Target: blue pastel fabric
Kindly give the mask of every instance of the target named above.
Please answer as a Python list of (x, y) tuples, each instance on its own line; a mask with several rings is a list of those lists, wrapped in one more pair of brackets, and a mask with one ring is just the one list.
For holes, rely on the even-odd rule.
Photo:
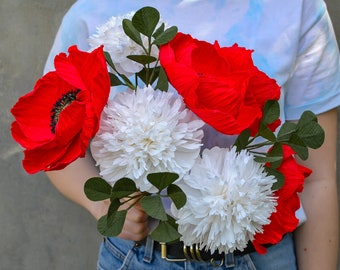
[(171, 25), (178, 25), (180, 32), (190, 33), (193, 37), (211, 42), (218, 40), (222, 46), (229, 46), (235, 43), (254, 50), (253, 57), (255, 64), (263, 71), (275, 79), (282, 88), (281, 104), (282, 110), (282, 120), (294, 120), (300, 117), (301, 113), (307, 109), (319, 114), (340, 105), (340, 68), (339, 51), (329, 16), (324, 2), (320, 0), (296, 0), (292, 1), (262, 0), (135, 0), (78, 0), (67, 13), (63, 20), (46, 64), (45, 72), (53, 69), (53, 60), (55, 55), (61, 52), (66, 52), (70, 45), (77, 44), (80, 49), (85, 50), (89, 49), (88, 37), (95, 33), (97, 27), (104, 23), (112, 16), (122, 15), (145, 6), (153, 6), (159, 10), (163, 19)]

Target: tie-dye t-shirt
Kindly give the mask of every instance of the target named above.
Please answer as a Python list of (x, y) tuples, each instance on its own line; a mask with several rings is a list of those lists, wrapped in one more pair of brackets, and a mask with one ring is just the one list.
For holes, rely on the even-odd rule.
[(255, 63), (260, 69), (275, 79), (282, 88), (281, 100), (282, 114), (283, 119), (293, 120), (299, 118), (302, 112), (308, 109), (318, 114), (340, 105), (340, 68), (339, 51), (325, 3), (320, 0), (300, 0), (288, 1), (266, 0), (78, 0), (65, 15), (57, 35), (45, 68), (45, 72), (53, 69), (53, 57), (60, 52), (66, 52), (70, 45), (77, 44), (79, 48), (85, 50), (89, 49), (88, 37), (96, 32), (96, 28), (107, 21), (112, 16), (122, 15), (136, 10), (144, 6), (153, 6), (159, 10), (163, 19), (171, 25), (176, 25), (181, 32), (188, 33), (197, 38), (211, 42), (218, 40), (222, 46), (229, 46), (235, 44), (254, 50), (253, 57)]
[[(176, 25), (181, 32), (188, 33), (196, 38), (212, 42), (218, 40), (221, 46), (230, 46), (236, 43), (241, 46), (254, 50), (253, 57), (256, 66), (278, 82), (282, 88), (280, 104), (281, 104), (281, 120), (293, 120), (298, 119), (303, 111), (311, 110), (318, 114), (338, 106), (340, 102), (340, 68), (339, 51), (325, 3), (320, 0), (295, 0), (289, 1), (267, 0), (78, 0), (65, 15), (46, 64), (45, 71), (53, 70), (53, 60), (55, 55), (61, 52), (66, 52), (69, 46), (77, 44), (80, 49), (89, 50), (88, 37), (96, 33), (96, 28), (104, 23), (112, 16), (124, 15), (145, 6), (153, 6), (159, 10), (163, 19), (171, 25)], [(229, 144), (232, 139), (213, 130), (208, 127), (204, 136), (204, 147), (210, 147), (217, 145), (223, 147)], [(304, 218), (303, 211), (298, 214), (300, 220)]]

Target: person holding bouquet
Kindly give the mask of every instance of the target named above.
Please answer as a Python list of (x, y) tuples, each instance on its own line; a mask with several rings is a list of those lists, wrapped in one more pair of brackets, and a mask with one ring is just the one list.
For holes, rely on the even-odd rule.
[[(296, 215), (300, 223), (295, 232), (284, 234), (278, 243), (265, 245), (261, 248), (254, 241), (241, 250), (231, 248), (221, 255), (207, 250), (196, 253), (179, 245), (168, 246), (168, 257), (164, 259), (161, 252), (163, 246), (149, 237), (153, 228), (149, 216), (140, 202), (130, 201), (123, 205), (128, 209), (121, 233), (116, 237), (105, 237), (99, 253), (98, 269), (254, 269), (336, 269), (338, 250), (338, 208), (336, 170), (337, 114), (336, 108), (340, 103), (340, 60), (339, 51), (325, 3), (321, 0), (300, 0), (285, 2), (272, 0), (266, 1), (185, 0), (145, 1), (77, 0), (65, 16), (56, 37), (45, 67), (45, 74), (56, 69), (61, 74), (67, 65), (65, 59), (55, 58), (61, 52), (67, 52), (69, 47), (76, 45), (79, 50), (92, 51), (103, 43), (105, 51), (109, 51), (113, 60), (117, 60), (124, 49), (120, 37), (119, 18), (131, 18), (130, 14), (147, 5), (156, 8), (167, 25), (176, 25), (180, 31), (208, 43), (223, 54), (224, 47), (249, 49), (253, 60), (261, 75), (275, 80), (279, 90), (273, 99), (279, 100), (281, 123), (289, 122), (296, 123), (305, 110), (309, 110), (317, 115), (318, 122), (325, 132), (324, 144), (319, 148), (310, 152), (307, 160), (299, 160), (296, 166), (306, 178), (300, 194), (301, 206)], [(107, 213), (110, 205), (109, 200), (95, 201), (89, 200), (84, 193), (85, 182), (91, 178), (105, 175), (103, 170), (100, 174), (89, 149), (85, 157), (78, 158), (64, 168), (44, 169), (52, 182), (61, 193), (86, 209), (98, 220)], [(193, 121), (191, 128), (195, 130), (195, 139), (202, 139), (204, 155), (216, 147), (229, 147), (235, 142), (235, 136), (226, 136), (220, 128), (202, 118), (206, 123), (203, 128), (204, 136), (198, 131), (203, 124)], [(93, 156), (108, 175), (117, 173), (99, 159), (106, 155), (98, 149), (101, 142), (94, 138), (91, 148)], [(161, 63), (175, 89), (182, 95), (176, 86), (176, 79), (181, 76), (167, 66), (170, 61), (161, 46)], [(118, 97), (125, 91), (124, 87), (113, 86), (108, 103), (122, 101)], [(79, 91), (66, 93), (58, 104), (67, 105), (79, 96)], [(131, 68), (124, 58), (119, 64), (115, 64), (116, 71), (123, 73), (126, 67)], [(176, 35), (171, 47), (181, 40), (188, 42), (188, 36)], [(192, 254), (184, 260), (176, 260), (186, 251)], [(54, 112), (52, 119), (52, 129), (60, 116)], [(183, 98), (190, 110), (190, 96)], [(222, 98), (214, 96), (214, 104), (219, 104)], [(221, 72), (225, 67), (221, 64), (214, 72)], [(76, 58), (76, 48), (68, 52)], [(206, 45), (195, 40), (191, 44)], [(194, 112), (199, 116), (200, 109), (195, 108)], [(98, 132), (105, 125), (103, 120)], [(117, 38), (121, 42), (113, 43)], [(117, 167), (127, 161), (121, 161)], [(117, 143), (111, 147), (118, 147)]]

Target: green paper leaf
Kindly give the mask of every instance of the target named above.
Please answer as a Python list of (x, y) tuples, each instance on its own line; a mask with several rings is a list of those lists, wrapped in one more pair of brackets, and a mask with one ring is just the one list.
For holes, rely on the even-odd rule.
[(126, 197), (131, 194), (138, 191), (138, 190), (134, 181), (128, 178), (122, 178), (115, 182), (115, 183), (112, 188), (112, 197), (115, 198), (121, 198)]
[(284, 175), (280, 172), (274, 169), (267, 167), (265, 167), (265, 171), (266, 171), (268, 175), (270, 175), (274, 176), (277, 180), (277, 182), (273, 184), (272, 189), (273, 190), (277, 190), (283, 187), (284, 183)]
[(152, 36), (155, 38), (157, 38), (160, 34), (164, 32), (165, 28), (165, 24), (163, 23), (161, 23), (161, 24), (156, 30), (153, 34)]
[(154, 56), (140, 55), (128, 55), (127, 58), (143, 65), (146, 65), (157, 61), (157, 58), (153, 57)]
[(157, 227), (152, 231), (151, 236), (155, 241), (168, 243), (176, 241), (178, 241), (181, 236), (181, 234), (177, 231), (177, 227), (176, 224), (174, 224), (173, 220), (169, 218), (169, 221), (160, 221)]
[(124, 81), (124, 82), (130, 89), (135, 90), (136, 88), (126, 75), (122, 74), (119, 74), (120, 76)]
[(103, 179), (99, 177), (94, 177), (87, 180), (84, 186), (84, 191), (88, 199), (92, 200), (93, 201), (99, 201), (108, 199), (111, 195), (111, 191), (112, 187)]
[(110, 79), (110, 85), (112, 86), (116, 86), (123, 85), (123, 82), (121, 82), (118, 76), (112, 73), (109, 73)]
[(280, 143), (274, 143), (273, 147), (272, 147), (270, 152), (267, 153), (267, 157), (270, 158), (275, 158), (279, 159), (275, 161), (270, 161), (270, 164), (271, 168), (275, 169), (279, 167), (281, 165), (283, 158), (283, 151), (282, 144)]
[(157, 173), (151, 173), (147, 175), (147, 180), (153, 185), (160, 191), (161, 191), (177, 180), (179, 177), (179, 175), (175, 173), (165, 172), (161, 172)]
[(282, 157), (278, 157), (272, 156), (274, 157), (260, 156), (255, 156), (254, 158), (254, 162), (255, 161), (259, 163), (272, 163), (282, 161)]
[(115, 217), (110, 217), (114, 220), (111, 222), (111, 226), (108, 226), (107, 214), (99, 219), (97, 224), (97, 228), (99, 232), (100, 233), (104, 236), (113, 237), (118, 235), (121, 233), (126, 217), (127, 211), (125, 210), (121, 210), (123, 211), (119, 211), (113, 216)]
[(156, 8), (149, 7), (144, 7), (140, 9), (139, 9), (134, 15), (132, 19), (132, 23), (135, 28), (141, 33), (151, 38), (154, 31), (159, 21), (160, 17), (160, 15)]
[(118, 210), (121, 205), (121, 203), (119, 199), (117, 198), (113, 199), (111, 199), (111, 202), (108, 211), (107, 216), (107, 220), (108, 226), (111, 226), (114, 221), (114, 217), (116, 214)]
[(165, 44), (169, 42), (174, 38), (178, 31), (178, 28), (175, 26), (173, 26), (167, 29), (162, 33), (157, 36), (153, 42), (153, 44), (155, 44), (159, 46)]
[(306, 124), (310, 122), (316, 122), (316, 123), (318, 122), (317, 117), (313, 112), (309, 111), (304, 111), (299, 120), (297, 124), (298, 129), (299, 128)]
[(295, 132), (291, 137), (289, 141), (287, 143), (296, 153), (302, 160), (306, 160), (308, 157), (308, 149), (307, 147), (301, 139)]
[(316, 149), (320, 147), (323, 144), (325, 135), (324, 131), (320, 125), (318, 124), (318, 120), (316, 115), (313, 112), (309, 111), (305, 111), (301, 116), (297, 124), (297, 134), (304, 143), (307, 146), (311, 148)]
[(270, 167), (273, 169), (274, 169), (278, 168), (281, 164), (283, 159), (283, 151), (281, 143), (274, 143), (273, 148), (272, 146), (271, 151), (267, 153), (265, 157), (261, 156), (255, 156), (254, 160), (257, 162), (264, 163), (270, 163)]
[(258, 135), (268, 140), (269, 141), (274, 142), (276, 141), (276, 137), (274, 133), (270, 130), (266, 124), (261, 121), (260, 123), (260, 127), (258, 131)]
[(249, 142), (250, 135), (250, 131), (249, 129), (245, 129), (247, 130), (242, 131), (240, 135), (237, 138), (234, 145), (236, 146), (236, 151), (239, 152), (243, 149), (245, 149)]
[(116, 69), (111, 57), (111, 56), (108, 52), (104, 51), (104, 55), (107, 63), (112, 69), (116, 71)]
[(281, 127), (279, 131), (277, 136), (277, 140), (281, 142), (289, 141), (293, 133), (294, 134), (296, 130), (296, 124), (291, 122), (285, 122)]
[(164, 91), (168, 91), (169, 85), (168, 79), (166, 74), (162, 66), (161, 68), (160, 66), (158, 79), (157, 83), (156, 88), (157, 89)]
[(122, 24), (125, 34), (129, 37), (135, 42), (139, 45), (143, 47), (144, 49), (144, 45), (142, 41), (140, 33), (134, 26), (132, 22), (128, 19), (123, 19)]
[(187, 199), (185, 194), (182, 189), (179, 186), (172, 184), (167, 188), (167, 193), (170, 198), (171, 198), (177, 209), (179, 209), (183, 207), (186, 203)]
[(262, 120), (266, 125), (270, 124), (277, 120), (280, 116), (280, 110), (278, 101), (274, 100), (270, 100), (266, 102), (264, 108), (264, 112)]
[(297, 134), (302, 141), (303, 141), (305, 145), (311, 148), (316, 149), (320, 147), (323, 144), (325, 136), (324, 131), (320, 125), (315, 122), (311, 122), (302, 126), (298, 126), (297, 133)]
[(159, 195), (155, 195), (153, 196), (144, 196), (141, 200), (141, 205), (142, 207), (148, 215), (158, 220), (167, 220), (167, 216), (166, 212), (162, 203), (161, 197)]
[[(159, 73), (159, 67), (154, 67), (156, 68), (143, 68), (139, 73), (138, 71), (137, 75), (146, 85), (153, 84), (157, 78)], [(154, 73), (154, 76), (153, 76), (150, 81), (150, 74), (153, 73)]]

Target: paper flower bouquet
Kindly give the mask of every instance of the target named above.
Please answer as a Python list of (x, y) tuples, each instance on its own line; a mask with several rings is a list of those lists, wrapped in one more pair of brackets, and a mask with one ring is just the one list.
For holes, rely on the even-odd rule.
[[(32, 91), (19, 99), (12, 109), (15, 120), (12, 125), (12, 137), (25, 148), (23, 165), (28, 173), (62, 169), (75, 160), (84, 156), (89, 145), (102, 177), (90, 178), (83, 189), (90, 200), (110, 200), (110, 207), (107, 214), (98, 221), (98, 229), (103, 235), (116, 236), (121, 232), (128, 209), (120, 207), (128, 201), (139, 202), (150, 217), (156, 220), (158, 225), (151, 233), (153, 239), (163, 242), (183, 241), (185, 245), (199, 244), (201, 248), (221, 252), (242, 251), (251, 241), (258, 253), (265, 253), (265, 244), (274, 244), (280, 241), (283, 235), (294, 230), (299, 223), (294, 213), (300, 208), (298, 193), (302, 191), (304, 180), (312, 171), (296, 163), (295, 154), (302, 159), (308, 159), (308, 148), (318, 148), (323, 144), (324, 133), (313, 113), (307, 110), (297, 123), (280, 123), (280, 86), (255, 66), (252, 60), (252, 50), (240, 47), (236, 44), (230, 47), (221, 47), (217, 41), (213, 44), (198, 40), (161, 21), (157, 10), (146, 6), (136, 12), (120, 17), (113, 17), (105, 24), (99, 27), (97, 34), (88, 38), (93, 50), (81, 53), (74, 45), (69, 50), (69, 54), (59, 54), (55, 60), (55, 70), (43, 76), (36, 84)], [(204, 129), (207, 125), (223, 134), (236, 136), (235, 142), (227, 148), (215, 147), (209, 149), (203, 144)], [(109, 98), (110, 86), (125, 88)], [(165, 199), (173, 203), (168, 210), (164, 206)]]

